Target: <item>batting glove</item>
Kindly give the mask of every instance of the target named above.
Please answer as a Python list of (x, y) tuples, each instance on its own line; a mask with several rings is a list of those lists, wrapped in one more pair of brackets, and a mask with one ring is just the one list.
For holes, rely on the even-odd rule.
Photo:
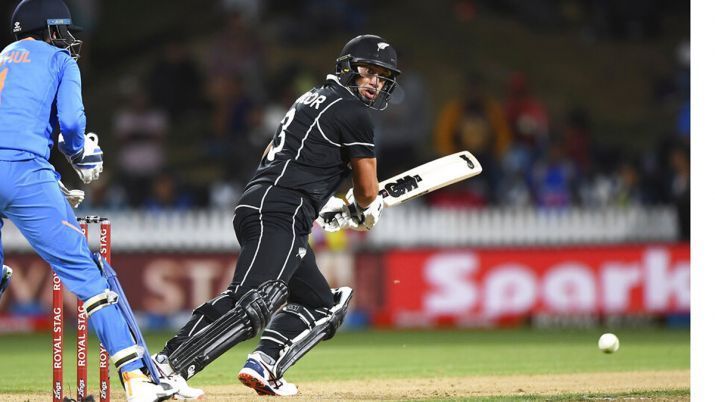
[(348, 225), (349, 216), (348, 205), (340, 198), (332, 196), (318, 214), (319, 215), (316, 221), (321, 227), (324, 230), (328, 232), (335, 232), (347, 227)]
[(346, 197), (349, 204), (348, 210), (349, 218), (347, 224), (348, 228), (358, 231), (369, 231), (377, 224), (384, 208), (384, 197), (380, 194), (364, 209), (360, 207), (354, 200), (352, 191), (349, 191)]
[[(98, 179), (100, 174), (103, 170), (103, 153), (98, 144), (98, 136), (94, 133), (88, 133), (85, 137), (85, 141), (83, 149), (73, 155), (65, 155), (68, 160), (82, 181), (86, 184)], [(58, 138), (58, 148), (64, 149), (64, 139), (61, 133)]]

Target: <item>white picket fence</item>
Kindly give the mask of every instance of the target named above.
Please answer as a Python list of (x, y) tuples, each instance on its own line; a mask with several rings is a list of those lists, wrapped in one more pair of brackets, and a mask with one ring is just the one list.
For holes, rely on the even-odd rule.
[[(521, 246), (540, 245), (603, 244), (649, 241), (672, 241), (678, 239), (676, 211), (672, 207), (581, 209), (549, 210), (492, 208), (479, 210), (432, 209), (421, 206), (406, 205), (386, 211), (380, 222), (369, 234), (361, 245), (370, 248), (407, 247)], [(195, 210), (191, 211), (146, 212), (142, 211), (92, 211), (89, 215), (108, 216), (112, 223), (112, 250), (127, 251), (162, 251), (197, 252), (235, 251), (239, 247), (233, 231), (231, 210)], [(2, 234), (2, 242), (6, 252), (29, 251), (30, 246), (13, 224), (6, 220)], [(97, 229), (93, 229), (91, 241), (95, 245)]]
[(492, 208), (478, 211), (470, 210), (430, 210), (418, 208), (397, 208), (386, 211), (384, 217), (366, 239), (370, 246), (433, 246), (443, 247), (464, 246), (514, 246), (576, 244), (606, 244), (647, 241), (674, 241), (678, 236), (676, 211), (672, 207), (625, 208), (582, 209), (576, 208), (560, 210), (514, 209)]

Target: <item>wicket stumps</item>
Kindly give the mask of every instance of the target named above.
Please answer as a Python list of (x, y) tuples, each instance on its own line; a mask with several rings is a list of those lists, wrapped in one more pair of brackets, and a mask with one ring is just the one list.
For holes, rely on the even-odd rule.
[[(53, 375), (53, 401), (62, 402), (64, 397), (63, 384), (63, 357), (64, 333), (63, 322), (64, 318), (63, 287), (59, 278), (53, 271), (52, 276), (53, 301), (52, 312), (53, 318), (52, 341), (53, 355), (52, 359)], [(76, 342), (77, 382), (76, 386), (77, 394), (77, 401), (84, 401), (88, 398), (87, 379), (87, 344), (88, 328), (87, 315), (83, 307), (82, 301), (77, 299), (77, 331)], [(108, 218), (96, 216), (88, 216), (77, 218), (82, 231), (89, 241), (89, 224), (99, 224), (99, 252), (111, 264), (111, 223)], [(109, 354), (100, 343), (99, 358), (99, 393), (100, 401), (108, 402), (110, 398)]]

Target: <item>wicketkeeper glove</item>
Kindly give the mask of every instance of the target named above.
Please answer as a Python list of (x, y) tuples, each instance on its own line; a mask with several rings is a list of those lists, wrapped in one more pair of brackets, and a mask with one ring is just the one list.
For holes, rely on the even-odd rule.
[(58, 180), (58, 183), (61, 191), (69, 203), (73, 208), (77, 208), (85, 198), (85, 192), (81, 190), (76, 189), (72, 190), (66, 188), (66, 187), (62, 182)]
[[(83, 149), (73, 155), (64, 154), (80, 178), (86, 184), (98, 179), (100, 174), (103, 170), (103, 153), (98, 144), (98, 136), (94, 133), (89, 133), (85, 135), (85, 141)], [(60, 150), (64, 150), (64, 139), (61, 133), (58, 138), (58, 146)]]
[(9, 285), (13, 272), (13, 271), (10, 267), (5, 265), (1, 265), (0, 270), (0, 298)]

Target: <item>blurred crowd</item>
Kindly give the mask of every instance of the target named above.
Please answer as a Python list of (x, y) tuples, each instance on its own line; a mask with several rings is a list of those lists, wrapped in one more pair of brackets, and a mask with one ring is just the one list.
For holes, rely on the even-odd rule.
[(576, 106), (570, 109), (562, 120), (555, 120), (542, 100), (532, 91), (524, 74), (516, 72), (509, 77), (503, 100), (482, 91), (479, 76), (465, 76), (464, 93), (442, 106), (434, 130), (435, 149), (441, 154), (448, 154), (463, 149), (471, 150), (483, 164), (483, 180), (469, 181), (462, 186), (462, 191), (440, 193), (433, 197), (433, 203), (476, 207), (485, 205), (550, 207), (555, 208), (577, 205), (591, 207), (679, 203), (686, 197), (689, 184), (689, 121), (688, 88), (678, 88), (685, 94), (679, 106), (682, 114), (673, 126), (654, 136), (653, 146), (641, 153), (597, 143), (589, 110)]
[[(164, 42), (154, 58), (140, 71), (115, 78), (117, 101), (113, 106), (109, 133), (111, 146), (106, 175), (92, 188), (83, 208), (154, 208), (233, 207), (285, 113), (298, 95), (321, 83), (332, 66), (331, 60), (312, 60), (308, 48), (323, 37), (347, 38), (370, 29), (370, 9), (353, 0), (326, 1), (304, 0), (281, 4), (275, 1), (227, 0), (220, 2), (221, 25), (199, 40), (177, 33)], [(462, 150), (473, 152), (485, 168), (481, 176), (427, 196), (423, 201), (434, 206), (460, 208), (499, 206), (558, 208), (577, 206), (591, 207), (670, 204), (678, 207), (683, 233), (689, 233), (690, 146), (690, 68), (688, 40), (681, 38), (676, 47), (672, 70), (652, 82), (651, 108), (676, 116), (670, 125), (652, 134), (653, 140), (646, 146), (631, 147), (604, 143), (595, 127), (599, 116), (581, 104), (572, 104), (565, 110), (553, 111), (545, 100), (547, 93), (536, 91), (528, 73), (522, 69), (505, 72), (500, 83), (473, 66), (465, 66), (460, 76), (434, 78), (413, 68), (410, 51), (400, 53), (400, 65), (405, 74), (399, 78), (400, 88), (387, 111), (375, 114), (379, 173), (382, 179), (439, 156)], [(589, 40), (627, 41), (658, 34), (661, 23), (650, 2), (584, 1), (590, 11), (580, 33)], [(452, 2), (454, 21), (470, 21), (484, 9), (513, 16), (528, 27), (562, 26), (573, 10), (571, 1), (533, 1), (533, 7), (521, 7), (526, 2), (461, 0)], [(458, 81), (460, 90), (440, 104), (433, 103), (430, 94), (443, 79)], [(280, 65), (267, 63), (269, 51), (287, 53), (304, 48), (305, 58), (285, 57)]]

